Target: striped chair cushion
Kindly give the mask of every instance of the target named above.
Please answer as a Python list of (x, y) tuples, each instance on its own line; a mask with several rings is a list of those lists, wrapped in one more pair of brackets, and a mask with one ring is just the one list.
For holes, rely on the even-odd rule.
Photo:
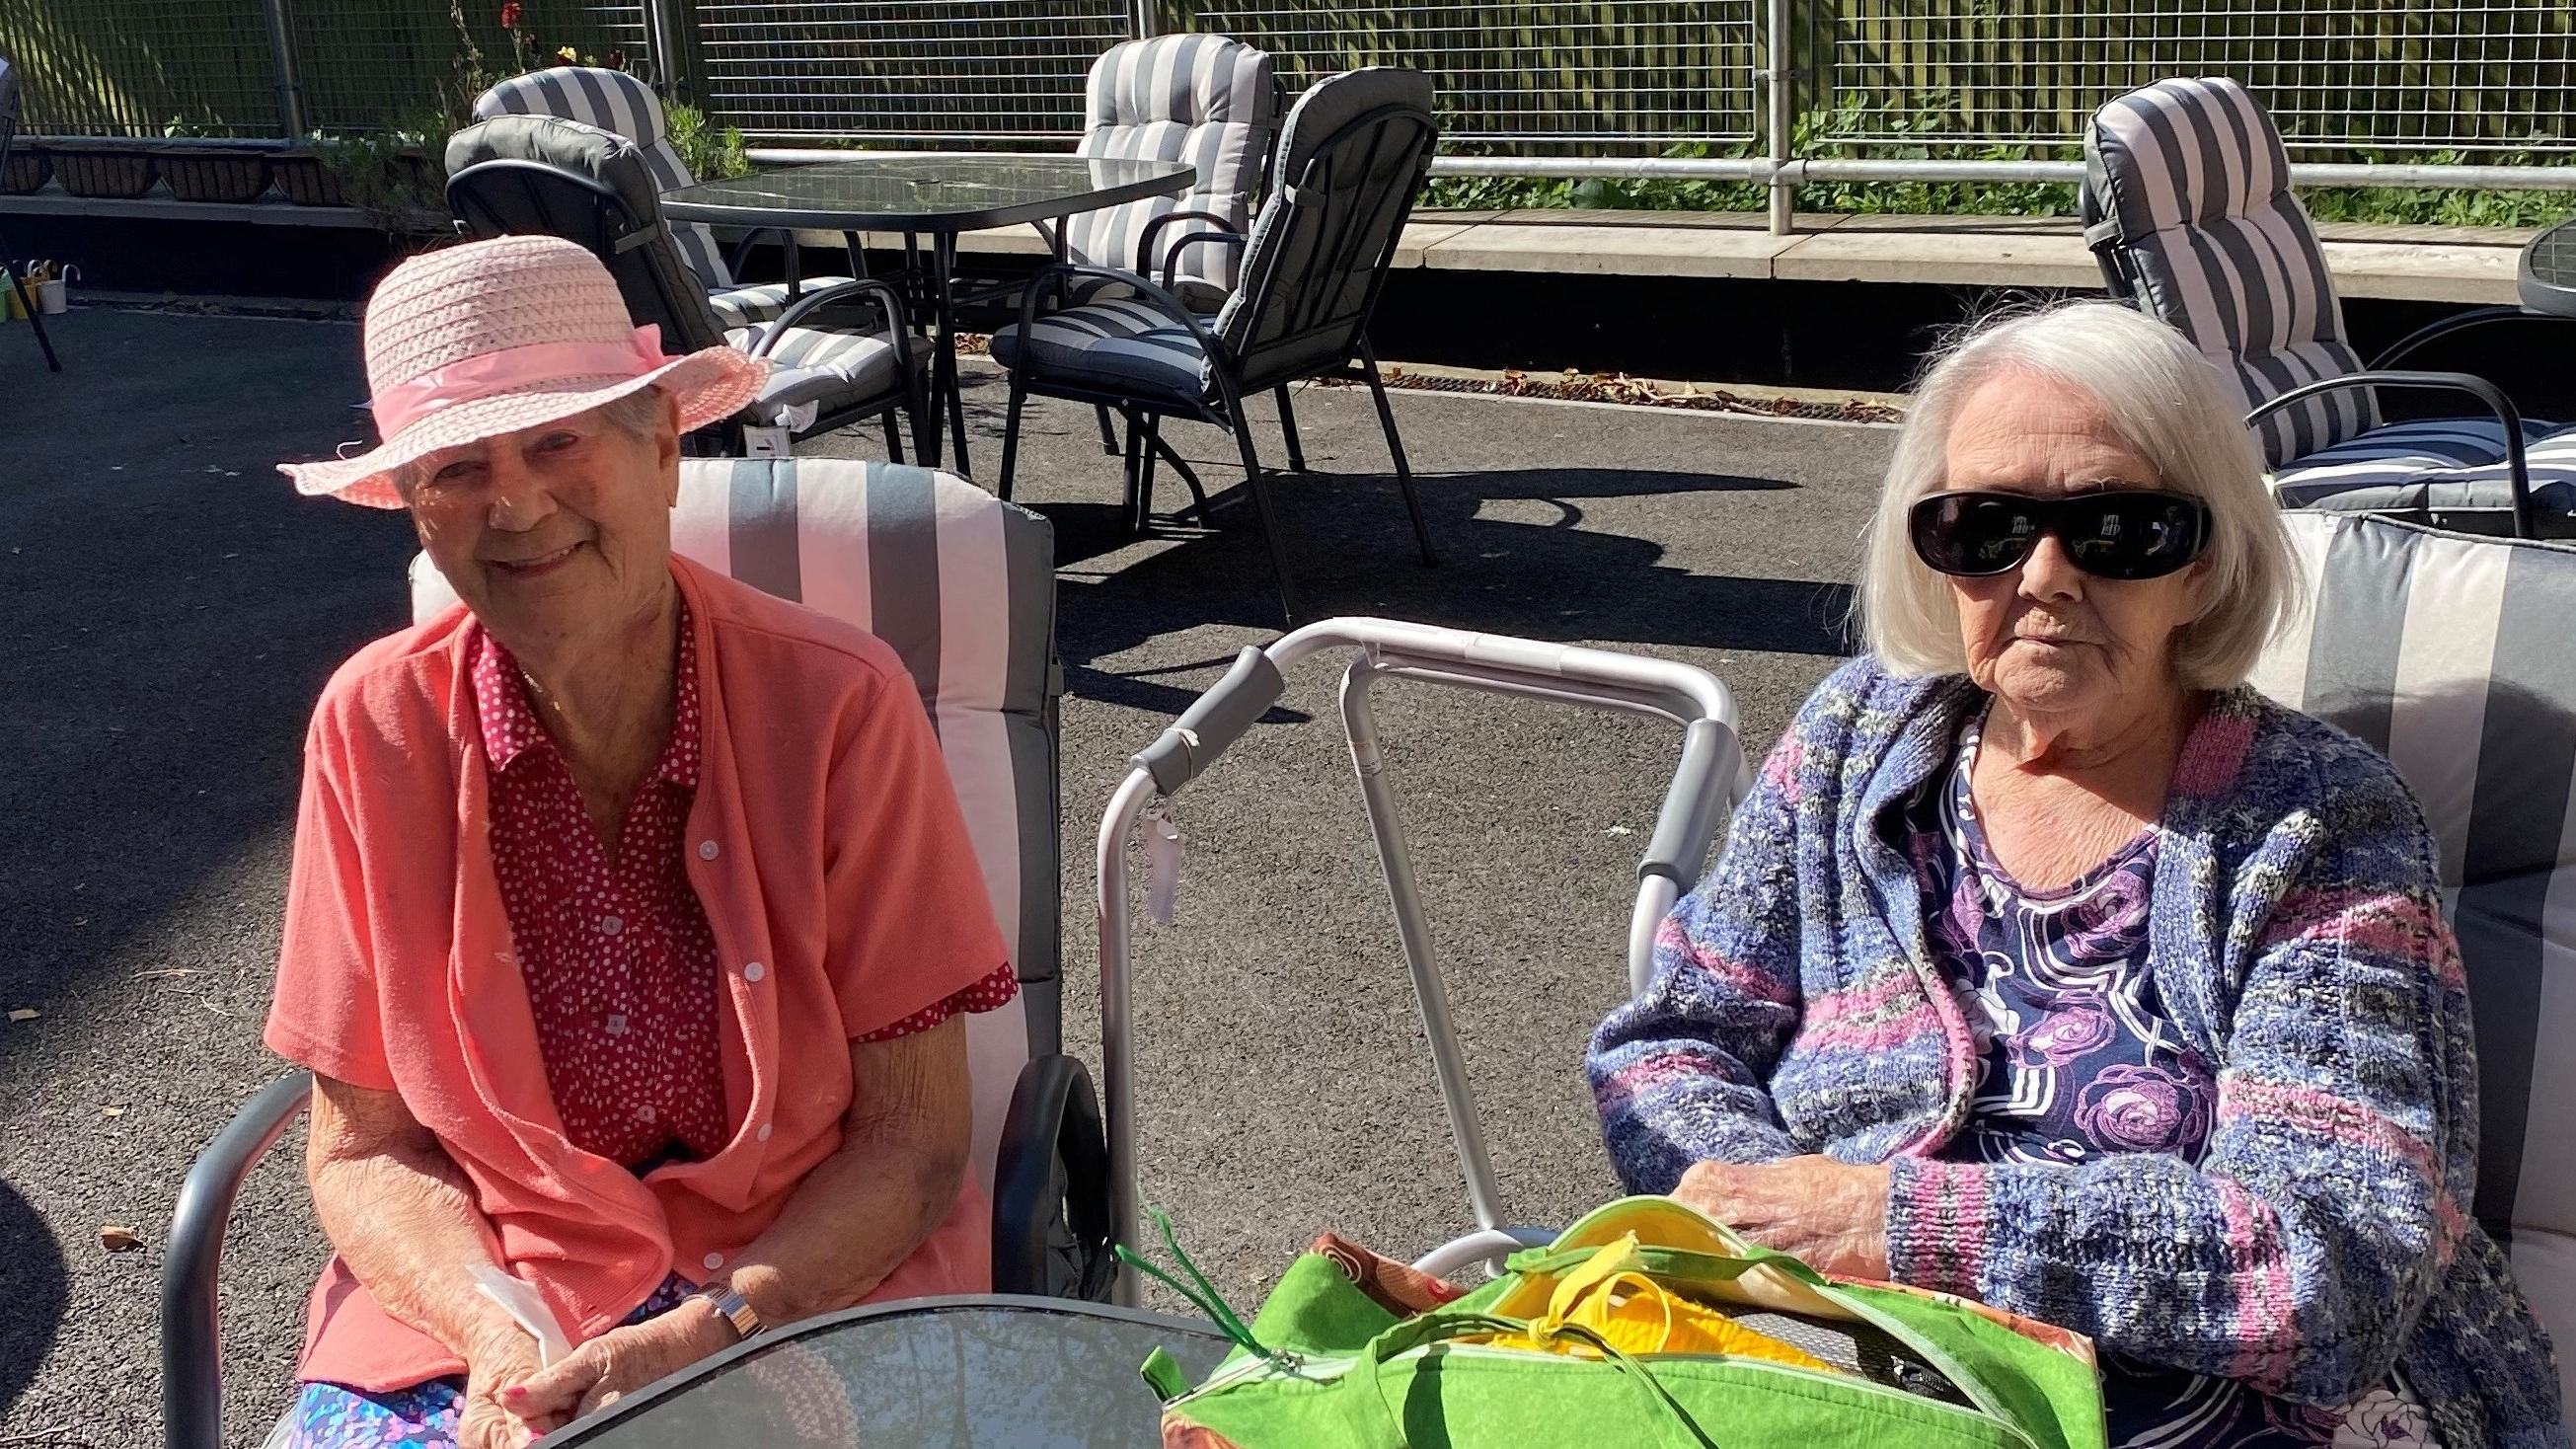
[[(755, 327), (774, 321), (783, 315), (790, 301), (788, 285), (784, 281), (710, 289), (709, 302), (723, 326), (728, 329)], [(801, 278), (800, 291), (808, 293), (846, 284), (851, 278), (835, 276)]]
[[(790, 328), (768, 354), (773, 363), (773, 372), (749, 411), (774, 426), (809, 427), (813, 417), (882, 400), (897, 389), (899, 381), (896, 353), (882, 328), (859, 324), (818, 323)], [(747, 351), (762, 335), (758, 329), (737, 329), (726, 333), (727, 342)], [(792, 411), (810, 403), (817, 411), (798, 420)]]
[[(2289, 166), (2280, 136), (2263, 109), (2233, 80), (2206, 78), (2164, 80), (2118, 98), (2098, 111), (2085, 137), (2087, 237), (2103, 250), (2105, 269), (2124, 269), (2113, 290), (2134, 292), (2143, 309), (2177, 327), (2236, 378), (2247, 410), (2300, 384), (2361, 370), (2361, 360), (2349, 344), (2325, 257), (2309, 219), (2289, 187)], [(2276, 466), (2340, 443), (2378, 425), (2375, 397), (2357, 389), (2309, 400), (2267, 417), (2258, 427), (2269, 459)]]
[[(1053, 540), (1047, 521), (948, 474), (855, 460), (685, 460), (673, 526), (673, 548), (704, 565), (871, 631), (895, 649), (913, 675), (934, 724), (1005, 939), (1013, 942), (1023, 996), (1009, 1008), (968, 1018), (978, 1172), (989, 1185), (1000, 1128), (1022, 1063), (1059, 1046), (1059, 865)], [(421, 556), (410, 567), (415, 617), (427, 617), (455, 600), (443, 577)]]
[[(2509, 471), (2503, 460), (2502, 425), (2493, 419), (2438, 419), (2388, 425), (2299, 460), (2274, 474), (2274, 490), (2283, 507), (2383, 514), (2462, 532), (2499, 535), (2513, 531)], [(2576, 429), (2525, 418), (2523, 425), (2527, 474), (2535, 523), (2546, 536), (2566, 536), (2576, 525)]]
[(1065, 308), (1037, 319), (1024, 348), (1018, 323), (1001, 329), (992, 336), (991, 353), (1005, 368), (1026, 368), (1053, 381), (1096, 386), (1123, 395), (1195, 408), (1212, 385), (1207, 356), (1196, 339), (1158, 307), (1144, 301), (1112, 300)]
[[(1203, 223), (1178, 222), (1162, 231), (1153, 258), (1138, 255), (1144, 229), (1152, 218), (1180, 208), (1220, 215), (1237, 233), (1243, 230), (1279, 124), (1279, 95), (1271, 59), (1266, 53), (1219, 34), (1175, 34), (1125, 42), (1106, 51), (1092, 67), (1086, 86), (1087, 129), (1076, 150), (1079, 155), (1190, 161), (1198, 173), (1192, 191), (1083, 214), (1068, 222), (1067, 248), (1077, 261), (1160, 277), (1163, 250), (1181, 235), (1206, 228)], [(1179, 291), (1186, 303), (1214, 308), (1234, 286), (1241, 248), (1198, 244), (1182, 252), (1176, 274), (1189, 283)]]
[(2568, 619), (2576, 617), (2576, 547), (2459, 536), (2383, 519), (2317, 513), (2284, 515), (2307, 576), (2306, 609), (2259, 663), (2253, 682), (2274, 697), (2346, 728), (2389, 755), (2422, 804), (2439, 842), (2442, 879), (2471, 983), (2481, 1080), (2480, 1169), (2475, 1212), (2508, 1245), (2517, 1279), (2561, 1342), (2576, 1334), (2576, 1163), (2556, 1125), (2576, 1110), (2576, 788), (2576, 653), (2567, 646)]

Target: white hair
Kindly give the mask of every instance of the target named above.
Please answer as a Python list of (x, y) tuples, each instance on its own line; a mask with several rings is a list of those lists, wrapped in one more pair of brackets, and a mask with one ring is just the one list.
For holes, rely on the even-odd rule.
[(1917, 387), (1864, 542), (1864, 563), (1853, 608), (1867, 645), (1893, 672), (1910, 675), (1961, 674), (1967, 665), (1950, 584), (1916, 557), (1907, 530), (1911, 504), (1944, 488), (1949, 437), (1962, 407), (1986, 382), (2019, 375), (2062, 385), (2090, 399), (2123, 442), (2155, 468), (2159, 487), (2202, 501), (2212, 513), (2208, 584), (2201, 611), (2174, 639), (2174, 667), (2189, 687), (2222, 688), (2241, 683), (2293, 604), (2298, 567), (2265, 480), (2265, 464), (2232, 385), (2187, 339), (2166, 324), (2116, 302), (2081, 301), (1989, 318), (1939, 349)]
[[(653, 437), (665, 418), (669, 398), (660, 383), (655, 383), (611, 400), (582, 415), (595, 416), (633, 438), (646, 439)], [(415, 459), (394, 469), (390, 479), (398, 493), (406, 496), (425, 480), (427, 459)]]

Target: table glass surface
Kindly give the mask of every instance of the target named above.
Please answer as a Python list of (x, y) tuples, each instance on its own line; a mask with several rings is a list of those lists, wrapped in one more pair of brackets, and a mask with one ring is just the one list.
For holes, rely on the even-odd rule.
[(1083, 199), (1132, 188), (1145, 188), (1144, 194), (1179, 190), (1195, 172), (1190, 163), (1165, 160), (1028, 155), (968, 154), (947, 156), (858, 157), (848, 161), (823, 162), (702, 183), (670, 192), (665, 201), (697, 212), (717, 208), (748, 213), (839, 213), (855, 219), (878, 215), (933, 218), (945, 215), (977, 215), (1043, 205), (1078, 211)]
[(2536, 280), (2555, 288), (2576, 289), (2576, 218), (2553, 225), (2529, 243), (2525, 255), (2526, 268)]
[(1160, 1405), (1138, 1370), (1155, 1347), (1168, 1349), (1191, 1383), (1206, 1377), (1228, 1349), (1226, 1340), (1201, 1325), (1147, 1316), (1124, 1317), (1075, 1305), (983, 1305), (967, 1303), (885, 1311), (779, 1340), (643, 1402), (624, 1415), (566, 1435), (584, 1449), (877, 1449), (1157, 1449)]

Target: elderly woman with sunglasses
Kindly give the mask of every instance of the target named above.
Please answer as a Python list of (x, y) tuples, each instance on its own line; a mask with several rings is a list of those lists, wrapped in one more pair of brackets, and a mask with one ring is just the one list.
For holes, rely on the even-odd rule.
[(2241, 682), (2291, 596), (2294, 564), (2231, 385), (2177, 333), (2124, 307), (2086, 302), (1988, 325), (1948, 351), (1927, 374), (1898, 443), (1868, 544), (1857, 609), (1871, 650), (1821, 685), (1768, 759), (1717, 866), (1664, 924), (1653, 981), (1598, 1029), (1588, 1064), (1611, 1155), (1633, 1190), (1671, 1193), (1822, 1269), (1945, 1290), (2091, 1334), (2101, 1352), (2112, 1444), (2169, 1448), (2565, 1444), (2552, 1354), (2494, 1243), (2469, 1216), (2477, 1124), (2470, 1010), (2425, 819), (2389, 764), (2350, 736), (2258, 697)]

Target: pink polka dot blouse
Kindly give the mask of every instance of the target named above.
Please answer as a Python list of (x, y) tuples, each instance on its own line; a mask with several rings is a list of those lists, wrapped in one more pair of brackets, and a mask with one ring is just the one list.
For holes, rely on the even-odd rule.
[[(735, 1123), (725, 1097), (718, 1032), (718, 966), (713, 934), (684, 868), (684, 832), (701, 761), (700, 713), (693, 630), (680, 620), (672, 728), (657, 762), (628, 808), (611, 852), (590, 820), (564, 761), (535, 711), (516, 663), (478, 624), (467, 650), (491, 781), (491, 853), (552, 1094), (570, 1143), (632, 1168), (675, 1156), (711, 1158), (731, 1139)], [(956, 1014), (996, 1010), (1018, 993), (1007, 963), (965, 990), (859, 1040), (884, 1040), (931, 1029)]]

